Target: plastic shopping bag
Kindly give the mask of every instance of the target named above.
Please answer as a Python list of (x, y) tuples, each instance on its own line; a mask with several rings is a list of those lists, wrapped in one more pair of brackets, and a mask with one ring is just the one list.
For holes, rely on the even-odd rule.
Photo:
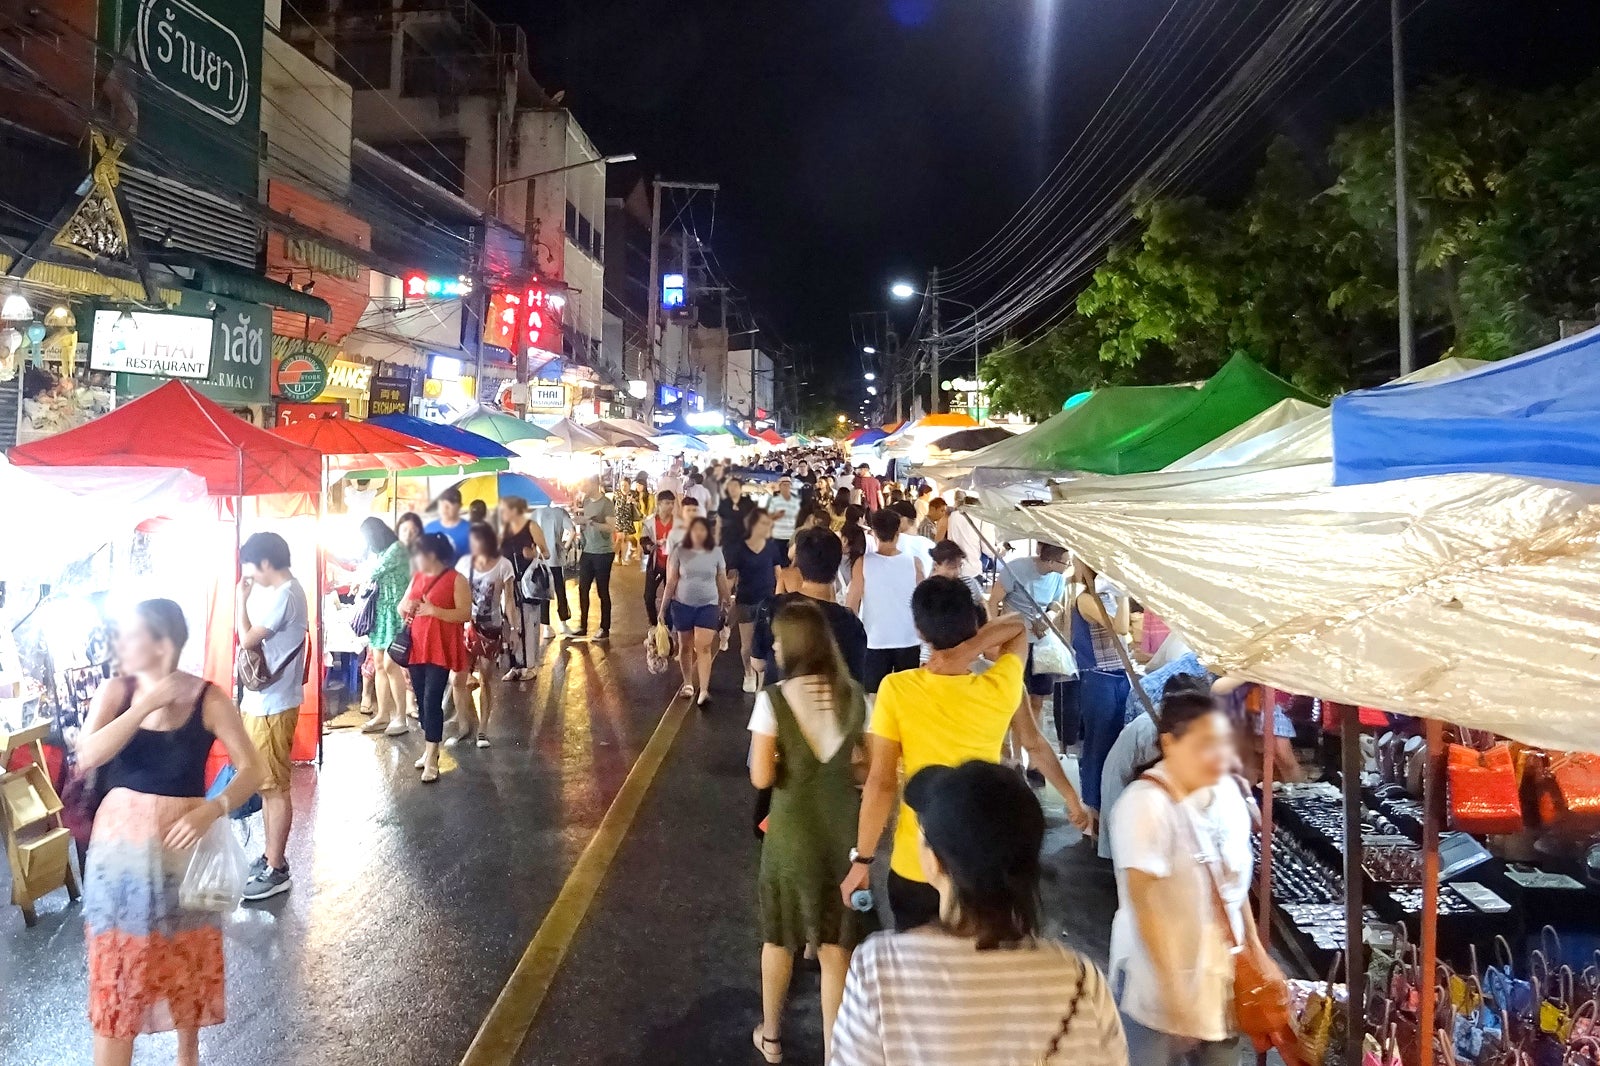
[(231, 912), (239, 906), (249, 873), (249, 861), (233, 833), (228, 819), (218, 818), (194, 847), (179, 893), (180, 905), (183, 909), (224, 913)]
[(1035, 674), (1055, 675), (1063, 677), (1076, 677), (1079, 672), (1073, 653), (1053, 630), (1048, 630), (1033, 646), (1033, 669)]
[(523, 574), (519, 588), (523, 601), (530, 603), (542, 603), (550, 600), (553, 595), (553, 577), (549, 566), (544, 561), (540, 560), (532, 563)]

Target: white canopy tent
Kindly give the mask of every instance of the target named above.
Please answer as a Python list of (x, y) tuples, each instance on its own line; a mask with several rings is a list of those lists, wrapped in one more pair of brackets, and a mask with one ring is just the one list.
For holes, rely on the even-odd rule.
[[(1238, 443), (1189, 468), (1121, 477), (1090, 477), (1053, 487), (1057, 501), (1043, 507), (979, 512), (1007, 534), (1065, 544), (1184, 634), (1202, 660), (1216, 670), (1323, 698), (1442, 719), (1554, 748), (1600, 748), (1600, 518), (1600, 487), (1467, 473), (1334, 488), (1330, 420), (1320, 413)], [(1438, 379), (1481, 364), (1455, 359), (1414, 377)], [(1264, 460), (1237, 466), (1208, 466), (1245, 450)]]
[(49, 578), (61, 569), (152, 518), (176, 518), (215, 512), (203, 478), (182, 469), (111, 467), (17, 467), (0, 458), (0, 491), (17, 509), (11, 520), (0, 524), (0, 557), (6, 558), (13, 577)]

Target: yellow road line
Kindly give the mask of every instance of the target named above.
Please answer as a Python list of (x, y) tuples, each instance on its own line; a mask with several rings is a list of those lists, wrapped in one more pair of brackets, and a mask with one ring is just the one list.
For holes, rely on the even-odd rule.
[(654, 732), (630, 770), (624, 782), (465, 1053), (460, 1066), (511, 1066), (597, 893), (626, 835), (690, 708), (690, 700), (675, 698), (665, 711)]

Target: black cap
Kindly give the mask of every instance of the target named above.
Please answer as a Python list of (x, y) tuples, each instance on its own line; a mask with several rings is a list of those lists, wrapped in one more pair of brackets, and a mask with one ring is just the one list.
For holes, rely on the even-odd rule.
[(913, 776), (905, 787), (905, 801), (916, 814), (927, 843), (957, 879), (983, 878), (987, 871), (1007, 871), (1037, 864), (1045, 827), (1041, 805), (1019, 772), (995, 763), (972, 760), (958, 767), (928, 766)]

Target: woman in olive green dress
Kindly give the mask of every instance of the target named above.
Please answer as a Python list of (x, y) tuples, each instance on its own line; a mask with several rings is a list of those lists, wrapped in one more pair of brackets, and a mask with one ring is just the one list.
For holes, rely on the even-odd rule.
[(856, 835), (859, 800), (854, 766), (863, 731), (866, 704), (861, 689), (851, 679), (822, 610), (811, 603), (796, 603), (784, 608), (773, 621), (776, 657), (786, 679), (759, 692), (749, 726), (752, 736), (750, 776), (756, 788), (773, 788), (759, 878), (759, 896), (764, 942), (762, 952), (763, 1022), (753, 1033), (754, 1044), (768, 1063), (782, 1062), (781, 1021), (796, 951), (814, 948), (822, 969), (821, 998), (825, 1041), (830, 1043), (853, 948), (872, 930), (871, 916), (845, 908), (837, 887), (847, 872)]

